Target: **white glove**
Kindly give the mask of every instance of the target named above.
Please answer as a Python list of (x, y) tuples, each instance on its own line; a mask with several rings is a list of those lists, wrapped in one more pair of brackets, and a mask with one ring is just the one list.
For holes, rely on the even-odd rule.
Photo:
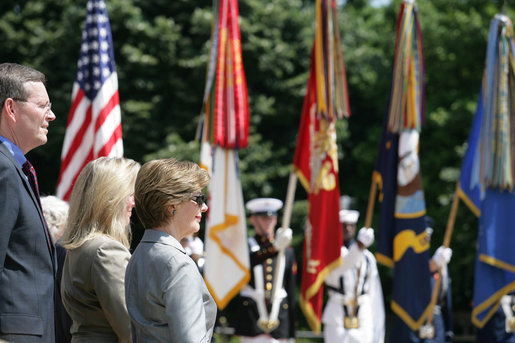
[(273, 244), (276, 250), (283, 250), (288, 247), (291, 243), (292, 239), (292, 230), (289, 228), (280, 228), (276, 231), (275, 238)]
[(443, 266), (448, 264), (450, 262), (452, 255), (452, 249), (449, 248), (444, 246), (440, 246), (435, 252), (432, 258), (432, 259), (438, 267), (438, 268), (442, 268)]
[(374, 241), (374, 229), (370, 228), (363, 227), (359, 230), (357, 240), (362, 243), (365, 248), (368, 248)]

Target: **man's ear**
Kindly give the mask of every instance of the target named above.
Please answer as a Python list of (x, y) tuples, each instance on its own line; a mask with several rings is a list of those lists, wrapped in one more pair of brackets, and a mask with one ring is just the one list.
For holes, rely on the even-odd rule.
[(11, 98), (7, 98), (4, 103), (3, 107), (2, 108), (2, 114), (6, 113), (5, 114), (8, 119), (13, 122), (16, 122), (16, 118), (15, 111), (14, 103), (15, 101)]

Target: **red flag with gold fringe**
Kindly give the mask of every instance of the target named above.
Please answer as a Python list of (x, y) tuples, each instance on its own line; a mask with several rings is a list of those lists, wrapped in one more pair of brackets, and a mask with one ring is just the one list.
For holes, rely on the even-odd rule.
[(311, 329), (317, 333), (321, 331), (321, 318), (323, 303), (323, 283), (328, 274), (341, 264), (340, 251), (343, 242), (341, 225), (339, 221), (339, 202), (340, 194), (338, 172), (338, 165), (335, 124), (338, 117), (350, 115), (347, 92), (347, 85), (340, 43), (335, 2), (331, 0), (317, 0), (317, 25), (316, 36), (311, 59), (311, 65), (306, 95), (304, 101), (294, 161), (294, 169), (308, 195), (309, 207), (309, 214), (305, 232), (300, 305)]

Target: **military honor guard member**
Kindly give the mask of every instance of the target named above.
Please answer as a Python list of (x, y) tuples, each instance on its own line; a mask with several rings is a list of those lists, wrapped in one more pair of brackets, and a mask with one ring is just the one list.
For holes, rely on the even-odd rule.
[(359, 211), (343, 209), (340, 213), (340, 221), (343, 226), (344, 244), (341, 249), (341, 254), (343, 261), (343, 265), (332, 271), (326, 279), (325, 284), (328, 291), (328, 299), (321, 318), (324, 325), (324, 340), (328, 343), (384, 343), (385, 322), (384, 303), (382, 290), (375, 258), (367, 248), (374, 242), (374, 231), (370, 228), (361, 228), (356, 241), (354, 238)]
[[(241, 292), (237, 299), (238, 305), (238, 316), (235, 325), (235, 334), (239, 336), (242, 343), (254, 342), (293, 342), (295, 335), (295, 278), (297, 267), (293, 249), (289, 246), (292, 238), (292, 231), (288, 228), (280, 228), (274, 232), (277, 221), (277, 213), (283, 206), (282, 201), (272, 198), (258, 198), (247, 202), (246, 206), (250, 213), (250, 220), (255, 229), (256, 235), (248, 238), (251, 268), (251, 278), (249, 283)], [(282, 255), (283, 259), (281, 263), (278, 263), (278, 258)], [(281, 250), (284, 254), (278, 254)]]

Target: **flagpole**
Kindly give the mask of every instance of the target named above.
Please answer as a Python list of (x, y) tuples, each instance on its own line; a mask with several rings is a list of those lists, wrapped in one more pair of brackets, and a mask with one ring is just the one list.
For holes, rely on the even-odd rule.
[(453, 204), (452, 202), (451, 210), (447, 223), (447, 225), (443, 243), (444, 246), (447, 247), (450, 245), (451, 238), (453, 231), (454, 226), (458, 207), (459, 202), (459, 198), (458, 194), (459, 190), (459, 183), (456, 184), (456, 189), (454, 193)]
[(285, 228), (289, 228), (291, 216), (293, 203), (296, 190), (297, 177), (296, 173), (292, 171), (289, 177), (289, 181), (287, 190), (287, 194), (285, 202), (285, 206), (283, 215), (282, 219), (282, 223), (281, 227)]
[[(454, 193), (453, 201), (450, 214), (447, 223), (443, 244), (444, 247), (449, 247), (452, 235), (455, 222), (456, 215), (459, 203), (459, 198), (458, 193), (459, 187), (459, 183), (456, 184), (456, 189)], [(436, 303), (439, 291), (440, 291), (442, 275), (441, 268), (438, 268), (438, 277), (435, 283), (434, 288), (432, 294), (430, 306), (431, 310), (429, 311), (427, 323), (431, 326), (433, 319), (433, 310)]]
[(365, 222), (365, 227), (369, 228), (370, 227), (371, 227), (372, 218), (375, 205), (375, 201), (377, 190), (377, 183), (375, 180), (375, 170), (372, 176), (372, 180), (369, 194), (367, 210)]
[[(269, 319), (270, 324), (273, 324), (277, 320), (279, 309), (280, 301), (276, 301), (276, 297), (278, 290), (282, 288), (283, 284), (284, 268), (285, 261), (284, 254), (284, 249), (278, 251), (277, 260), (277, 264), (274, 273), (272, 291), (272, 307)], [(285, 229), (289, 228), (293, 204), (296, 189), (297, 179), (296, 173), (292, 172), (290, 174), (284, 210), (281, 227)]]

